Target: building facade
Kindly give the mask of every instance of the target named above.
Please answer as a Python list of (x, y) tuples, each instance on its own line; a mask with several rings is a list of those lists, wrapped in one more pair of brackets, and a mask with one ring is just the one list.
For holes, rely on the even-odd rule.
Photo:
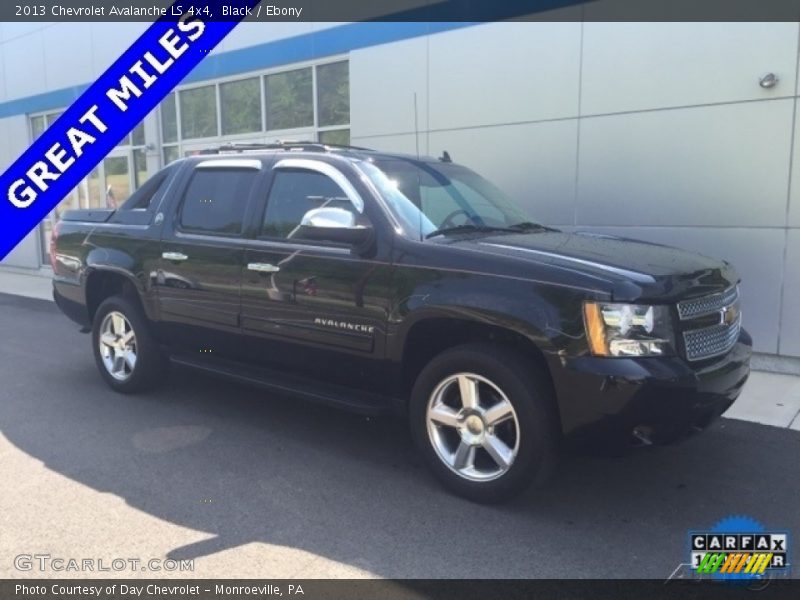
[[(153, 173), (172, 159), (226, 142), (266, 142), (281, 139), (309, 139), (438, 156), (446, 149), (456, 162), (475, 168), (514, 197), (535, 220), (568, 230), (590, 230), (678, 246), (729, 260), (741, 272), (744, 319), (759, 352), (800, 357), (800, 314), (793, 312), (800, 290), (800, 152), (797, 139), (798, 23), (454, 23), (242, 24), (70, 194), (53, 214), (0, 264), (0, 268), (47, 273), (49, 231), (63, 209), (116, 206)], [(6, 168), (148, 24), (144, 23), (4, 24), (0, 24), (0, 166)]]

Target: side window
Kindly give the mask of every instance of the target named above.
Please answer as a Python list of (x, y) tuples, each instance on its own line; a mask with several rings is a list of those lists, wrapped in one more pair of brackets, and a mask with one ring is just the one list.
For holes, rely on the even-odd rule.
[(148, 180), (135, 192), (130, 197), (120, 208), (122, 210), (148, 210), (154, 197), (173, 170), (173, 167), (167, 167)]
[(273, 181), (269, 195), (260, 235), (267, 237), (292, 238), (305, 213), (312, 209), (327, 206), (343, 208), (356, 214), (355, 208), (340, 187), (326, 175), (312, 171), (280, 169), (275, 172)]
[(240, 235), (242, 228), (246, 205), (258, 172), (250, 169), (196, 169), (185, 193), (181, 209), (179, 224), (182, 230), (208, 234)]

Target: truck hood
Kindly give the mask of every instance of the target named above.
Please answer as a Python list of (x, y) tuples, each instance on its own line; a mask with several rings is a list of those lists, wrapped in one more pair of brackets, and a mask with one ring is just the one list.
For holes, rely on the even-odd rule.
[(534, 264), (548, 267), (554, 271), (565, 270), (585, 273), (593, 282), (606, 282), (605, 290), (618, 300), (656, 299), (663, 302), (717, 292), (736, 284), (740, 278), (729, 263), (672, 247), (618, 237), (585, 232), (571, 233), (556, 231), (542, 231), (529, 233), (450, 238), (452, 246), (511, 258), (525, 270)]

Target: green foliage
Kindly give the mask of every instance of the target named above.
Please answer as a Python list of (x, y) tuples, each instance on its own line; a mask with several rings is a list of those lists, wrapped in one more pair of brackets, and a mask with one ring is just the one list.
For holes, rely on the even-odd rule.
[(314, 120), (313, 109), (312, 68), (306, 68), (266, 76), (267, 120), (267, 130), (274, 130), (313, 126)]

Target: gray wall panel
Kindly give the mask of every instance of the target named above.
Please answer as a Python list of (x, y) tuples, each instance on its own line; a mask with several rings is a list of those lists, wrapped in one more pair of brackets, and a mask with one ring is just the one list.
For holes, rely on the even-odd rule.
[[(584, 25), (582, 84), (582, 115), (591, 114), (770, 98), (794, 95), (798, 32), (798, 23), (590, 23)], [(759, 77), (772, 71), (781, 78), (776, 88), (765, 90), (758, 85)]]
[(430, 36), (430, 129), (443, 129), (577, 116), (578, 110), (580, 47), (580, 23), (493, 23)]
[(430, 153), (437, 156), (447, 149), (454, 161), (469, 167), (491, 180), (524, 207), (533, 219), (552, 224), (571, 223), (573, 218), (577, 140), (577, 119), (510, 126), (491, 127), (443, 132), (431, 132), (430, 137)]
[(800, 356), (800, 265), (800, 229), (789, 230), (786, 263), (786, 269), (784, 275), (783, 303), (781, 317), (781, 328), (779, 353), (794, 356)]
[(355, 91), (351, 96), (351, 136), (356, 137), (415, 132), (414, 95), (416, 91), (417, 125), (422, 132), (427, 129), (428, 86), (427, 81), (427, 38), (419, 38), (392, 44), (374, 47), (350, 53), (350, 75), (351, 89)]
[(581, 127), (577, 223), (600, 225), (783, 226), (785, 222), (793, 100), (772, 101), (637, 113), (582, 119)]

